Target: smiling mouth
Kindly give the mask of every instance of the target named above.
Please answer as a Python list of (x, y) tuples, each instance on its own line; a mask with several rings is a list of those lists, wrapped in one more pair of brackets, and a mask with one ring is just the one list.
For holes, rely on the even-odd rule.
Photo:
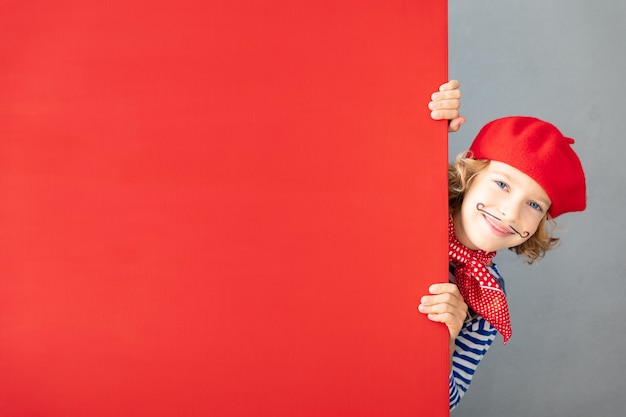
[(515, 233), (510, 229), (505, 227), (504, 226), (500, 220), (495, 217), (491, 215), (486, 213), (483, 210), (483, 215), (487, 222), (494, 231), (501, 235), (511, 235)]
[[(502, 227), (504, 224), (501, 219), (490, 213), (484, 209), (484, 203), (477, 203), (476, 209), (484, 214), (485, 218), (492, 228), (504, 235), (517, 234), (524, 239), (528, 237), (530, 234), (527, 230), (521, 233), (512, 226), (508, 225), (507, 227), (513, 231), (507, 229)], [(494, 219), (498, 222), (495, 222), (491, 219)]]

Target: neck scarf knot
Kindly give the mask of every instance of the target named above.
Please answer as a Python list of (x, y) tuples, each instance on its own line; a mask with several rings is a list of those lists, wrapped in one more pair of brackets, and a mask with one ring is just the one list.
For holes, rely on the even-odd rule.
[(504, 291), (496, 279), (492, 276), (487, 267), (491, 262), (496, 253), (479, 250), (470, 250), (458, 241), (454, 232), (454, 225), (451, 215), (449, 221), (449, 260), (455, 265), (455, 276), (459, 290), (464, 300), (471, 308), (475, 312), (484, 318), (503, 336), (505, 345), (512, 334), (508, 307)]

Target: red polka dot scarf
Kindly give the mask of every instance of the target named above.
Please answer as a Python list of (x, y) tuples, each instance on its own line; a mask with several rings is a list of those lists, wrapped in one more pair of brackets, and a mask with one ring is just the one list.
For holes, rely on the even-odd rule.
[(496, 253), (469, 249), (459, 242), (455, 235), (452, 217), (449, 217), (449, 258), (455, 267), (455, 276), (461, 295), (472, 310), (484, 318), (503, 335), (505, 345), (512, 334), (509, 313), (505, 294), (498, 282), (491, 274), (486, 266), (490, 264)]

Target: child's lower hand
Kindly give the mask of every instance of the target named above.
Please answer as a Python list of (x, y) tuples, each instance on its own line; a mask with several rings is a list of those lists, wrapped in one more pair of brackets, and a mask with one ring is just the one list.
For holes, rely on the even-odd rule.
[(443, 323), (448, 327), (451, 343), (453, 343), (462, 328), (468, 313), (468, 307), (455, 284), (449, 283), (432, 284), (429, 288), (430, 295), (422, 296), (418, 310), (422, 313), (426, 314), (431, 321)]
[(431, 117), (435, 120), (449, 120), (448, 132), (457, 132), (461, 126), (465, 122), (465, 118), (459, 115), (461, 92), (459, 89), (460, 85), (459, 81), (455, 80), (451, 80), (439, 86), (439, 91), (435, 92), (431, 95), (431, 100), (428, 105), (428, 106), (431, 111)]

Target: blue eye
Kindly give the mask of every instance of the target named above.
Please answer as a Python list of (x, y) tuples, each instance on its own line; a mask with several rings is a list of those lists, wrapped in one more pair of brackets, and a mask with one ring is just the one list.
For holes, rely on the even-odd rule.
[(496, 185), (497, 185), (501, 188), (505, 190), (509, 189), (508, 188), (508, 185), (505, 183), (501, 181), (497, 180), (495, 180)]
[(529, 205), (534, 209), (539, 211), (543, 211), (540, 205), (535, 202), (530, 202)]

